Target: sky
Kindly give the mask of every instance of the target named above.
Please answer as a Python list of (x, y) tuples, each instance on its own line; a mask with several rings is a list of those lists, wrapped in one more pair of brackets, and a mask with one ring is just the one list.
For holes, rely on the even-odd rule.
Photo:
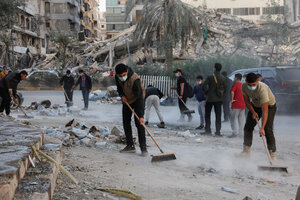
[(100, 9), (100, 11), (106, 11), (106, 0), (98, 0)]

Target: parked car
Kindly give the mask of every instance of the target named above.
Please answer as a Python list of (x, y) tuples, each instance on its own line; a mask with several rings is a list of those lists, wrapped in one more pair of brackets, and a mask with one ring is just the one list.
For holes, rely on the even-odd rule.
[[(293, 111), (300, 112), (300, 108), (299, 104), (300, 100), (300, 66), (275, 66), (273, 67), (265, 67), (245, 69), (237, 70), (231, 73), (229, 76), (230, 79), (233, 80), (235, 74), (240, 73), (244, 76), (246, 74), (251, 73), (257, 73), (261, 74), (264, 79), (263, 81), (269, 86), (275, 95), (279, 111)], [(243, 76), (243, 83), (245, 81)]]
[(59, 75), (56, 71), (52, 70), (37, 70), (28, 74), (26, 80), (22, 81), (21, 86), (26, 87), (24, 86), (31, 87), (50, 88), (53, 88), (60, 87), (59, 80)]

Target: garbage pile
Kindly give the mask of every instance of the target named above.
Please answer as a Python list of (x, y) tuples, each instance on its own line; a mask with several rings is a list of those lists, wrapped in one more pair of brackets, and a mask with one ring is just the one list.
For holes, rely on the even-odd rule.
[[(42, 128), (47, 135), (60, 139), (63, 143), (63, 145), (68, 147), (76, 145), (81, 145), (89, 147), (108, 147), (114, 144), (126, 144), (126, 140), (125, 136), (119, 128), (114, 127), (110, 131), (108, 127), (100, 126), (102, 125), (87, 127), (85, 124), (81, 123), (74, 119), (70, 120), (64, 127), (52, 128), (46, 127)], [(137, 140), (134, 138), (134, 142)]]

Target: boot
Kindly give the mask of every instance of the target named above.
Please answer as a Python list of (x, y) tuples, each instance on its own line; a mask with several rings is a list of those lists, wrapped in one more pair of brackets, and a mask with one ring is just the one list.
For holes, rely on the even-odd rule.
[(243, 146), (243, 150), (239, 155), (242, 157), (249, 157), (250, 155), (251, 150), (251, 146), (247, 146), (245, 145)]
[(277, 159), (277, 157), (276, 152), (274, 152), (271, 150), (269, 150), (269, 153), (272, 161), (276, 161)]
[(166, 123), (162, 122), (156, 126), (158, 126), (158, 128), (165, 128), (165, 124)]

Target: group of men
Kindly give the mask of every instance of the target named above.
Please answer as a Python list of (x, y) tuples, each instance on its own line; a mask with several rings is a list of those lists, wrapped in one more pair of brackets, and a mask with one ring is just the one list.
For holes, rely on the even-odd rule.
[[(235, 74), (233, 83), (227, 76), (227, 73), (220, 73), (223, 65), (216, 63), (214, 67), (214, 71), (213, 75), (207, 77), (204, 82), (202, 75), (198, 75), (194, 90), (194, 94), (198, 102), (198, 110), (200, 117), (200, 126), (195, 129), (205, 129), (205, 131), (200, 134), (211, 135), (211, 113), (212, 107), (214, 107), (215, 117), (215, 125), (216, 129), (215, 134), (216, 137), (222, 137), (221, 132), (221, 124), (222, 106), (223, 104), (224, 118), (224, 122), (230, 120), (232, 131), (232, 135), (229, 136), (230, 138), (235, 137), (240, 134), (244, 133), (244, 148), (242, 154), (249, 155), (252, 143), (253, 135), (253, 131), (260, 118), (262, 118), (262, 120), (259, 132), (261, 137), (266, 136), (269, 151), (272, 159), (276, 159), (276, 144), (273, 129), (273, 124), (276, 111), (276, 104), (275, 97), (268, 85), (262, 82), (259, 75), (252, 73), (247, 74), (246, 77), (245, 83), (242, 84), (242, 74)], [(179, 107), (181, 114), (180, 120), (182, 120), (185, 113), (184, 110), (189, 110), (186, 106), (182, 104), (182, 99), (185, 103), (187, 98), (184, 94), (185, 85), (187, 85), (186, 81), (183, 77), (180, 68), (173, 72), (176, 74), (177, 80), (177, 91), (180, 99), (178, 99)], [(249, 111), (247, 115), (246, 124), (245, 121), (245, 112), (246, 106)], [(188, 114), (189, 120), (191, 116)]]

